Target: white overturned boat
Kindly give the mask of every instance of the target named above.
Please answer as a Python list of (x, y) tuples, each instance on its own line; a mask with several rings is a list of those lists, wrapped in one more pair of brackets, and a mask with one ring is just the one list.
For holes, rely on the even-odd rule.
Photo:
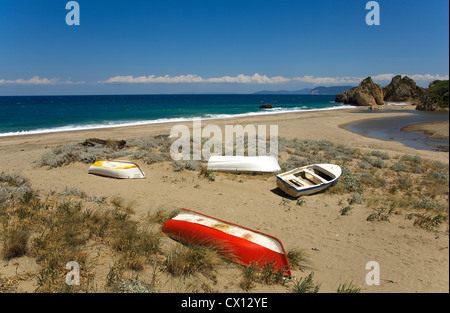
[(146, 176), (142, 169), (137, 164), (127, 161), (111, 161), (99, 160), (94, 163), (89, 169), (88, 173), (103, 176), (114, 178), (123, 179), (136, 179), (145, 178)]
[(325, 190), (338, 180), (342, 173), (341, 169), (338, 165), (328, 164), (313, 164), (283, 173), (276, 176), (278, 187), (290, 196), (296, 198), (305, 195), (310, 195)]
[(236, 172), (264, 173), (276, 173), (281, 171), (280, 167), (277, 160), (271, 156), (211, 156), (208, 162), (207, 169), (213, 171)]

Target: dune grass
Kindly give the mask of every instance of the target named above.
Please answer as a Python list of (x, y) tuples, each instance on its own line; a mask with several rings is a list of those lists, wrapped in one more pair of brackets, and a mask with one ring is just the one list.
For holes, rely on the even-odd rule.
[[(437, 217), (435, 225), (437, 230), (443, 223), (448, 223), (448, 211), (449, 168), (447, 164), (426, 160), (416, 155), (399, 155), (391, 156), (387, 153), (378, 150), (364, 151), (326, 140), (313, 140), (291, 139), (280, 137), (278, 141), (279, 149), (279, 162), (282, 170), (287, 170), (313, 163), (333, 163), (341, 166), (343, 173), (336, 185), (330, 188), (328, 192), (342, 195), (351, 194), (350, 206), (356, 204), (365, 205), (375, 209), (381, 205), (391, 209), (414, 210), (416, 214), (422, 213), (433, 214)], [(185, 170), (198, 171), (199, 176), (211, 182), (215, 182), (217, 174), (206, 169), (205, 161), (173, 161), (170, 156), (170, 147), (173, 141), (166, 136), (130, 138), (126, 140), (126, 145), (120, 149), (115, 146), (84, 146), (80, 143), (58, 147), (43, 156), (36, 162), (38, 166), (45, 166), (52, 168), (66, 165), (74, 162), (91, 163), (98, 159), (113, 159), (119, 157), (128, 157), (149, 164), (171, 161), (174, 172), (181, 172)], [(26, 183), (22, 188), (14, 191), (26, 193)], [(0, 199), (5, 198), (5, 192), (0, 191)], [(9, 179), (14, 181), (14, 177), (3, 177), (5, 181)], [(244, 149), (248, 149), (248, 142), (244, 141), (247, 145)], [(103, 199), (91, 199), (96, 202)], [(350, 210), (343, 210), (344, 215)], [(420, 227), (423, 223), (415, 223)], [(372, 195), (377, 194), (376, 200)], [(194, 144), (191, 137), (190, 144)], [(85, 197), (90, 198), (86, 195), (80, 195)]]
[[(178, 213), (174, 210), (154, 209), (145, 218), (135, 219), (134, 205), (120, 198), (108, 199), (68, 187), (60, 194), (39, 195), (25, 177), (9, 173), (0, 173), (0, 211), (1, 259), (8, 260), (25, 256), (34, 258), (42, 269), (34, 277), (38, 292), (54, 292), (59, 291), (78, 292), (91, 290), (95, 272), (92, 265), (98, 257), (92, 247), (102, 247), (113, 261), (102, 285), (108, 290), (116, 292), (157, 291), (157, 278), (167, 274), (172, 279), (187, 279), (203, 276), (215, 283), (218, 270), (229, 265), (217, 252), (198, 247), (184, 246), (177, 243), (169, 249), (167, 245), (167, 237), (160, 232), (161, 225)], [(344, 172), (337, 183), (326, 192), (340, 197), (349, 203), (341, 206), (340, 214), (347, 215), (364, 206), (373, 211), (367, 218), (367, 222), (389, 222), (394, 214), (403, 214), (414, 225), (429, 231), (448, 231), (449, 199), (449, 166), (440, 162), (430, 161), (414, 155), (390, 155), (381, 151), (363, 151), (324, 140), (319, 141), (279, 138), (280, 151), (279, 162), (283, 170), (314, 163), (332, 163), (340, 165)], [(77, 144), (57, 148), (43, 156), (36, 165), (54, 168), (75, 162), (90, 163), (99, 158), (110, 158), (125, 156), (151, 164), (171, 161), (169, 155), (170, 140), (161, 136), (129, 139), (123, 149), (118, 150), (113, 147), (87, 147)], [(288, 283), (267, 265), (261, 272), (253, 266), (241, 268), (241, 276), (234, 283), (244, 291), (251, 291), (257, 285), (281, 284), (293, 292), (319, 292), (321, 284), (314, 282), (314, 272), (303, 278)], [(172, 162), (173, 170), (178, 172), (188, 170), (198, 171), (200, 177), (213, 182), (221, 175), (207, 171), (204, 162)], [(74, 260), (80, 263), (82, 271), (81, 285), (68, 289), (64, 282), (66, 271), (63, 265)], [(288, 251), (288, 258), (293, 270), (303, 271), (312, 267), (310, 261), (302, 249), (294, 248)], [(136, 273), (145, 273), (149, 271), (153, 273), (152, 284), (138, 278)], [(341, 285), (337, 292), (351, 292), (359, 289), (350, 283)], [(307, 202), (302, 198), (297, 204), (298, 209), (303, 208)]]

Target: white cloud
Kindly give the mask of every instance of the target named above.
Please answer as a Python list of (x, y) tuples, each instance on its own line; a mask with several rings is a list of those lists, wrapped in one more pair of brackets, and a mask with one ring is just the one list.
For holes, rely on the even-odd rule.
[(59, 80), (57, 79), (40, 78), (39, 76), (35, 76), (29, 79), (24, 79), (8, 80), (0, 79), (0, 84), (12, 84), (31, 85), (41, 85), (54, 84)]
[[(257, 73), (250, 75), (240, 74), (236, 76), (228, 76), (205, 78), (198, 75), (191, 74), (174, 76), (167, 75), (161, 76), (152, 75), (135, 77), (130, 75), (126, 76), (115, 76), (99, 83), (139, 83), (143, 84), (148, 83), (218, 83), (241, 84), (253, 84), (266, 85), (270, 84), (301, 83), (311, 84), (317, 86), (322, 85), (326, 86), (341, 85), (357, 85), (366, 77), (317, 77), (309, 75), (289, 78), (281, 76), (275, 76), (271, 77)], [(63, 81), (58, 78), (41, 78), (37, 75), (29, 79), (22, 79), (10, 80), (0, 79), (0, 85), (67, 85), (74, 85), (87, 84), (84, 81), (74, 82), (70, 79)], [(420, 84), (437, 80), (448, 80), (450, 75), (414, 74), (401, 74), (402, 76), (406, 75)], [(376, 83), (389, 83), (396, 74), (379, 74), (371, 77)]]
[[(366, 77), (322, 77), (306, 76), (301, 77), (295, 77), (291, 79), (294, 81), (306, 83), (310, 83), (316, 85), (356, 85), (360, 83)], [(424, 74), (412, 74), (414, 75), (401, 74), (401, 76), (407, 76), (419, 83), (437, 80), (449, 80), (449, 75), (443, 75), (445, 76), (438, 75)], [(384, 82), (389, 83), (393, 78), (399, 74), (379, 74), (374, 76), (371, 76), (373, 81), (378, 82)]]
[(24, 79), (20, 78), (15, 80), (10, 80), (0, 79), (0, 85), (7, 85), (5, 84), (14, 85), (49, 85), (60, 84), (75, 85), (82, 84), (86, 83), (84, 81), (76, 82), (71, 81), (70, 79), (66, 81), (62, 81), (58, 78), (40, 78), (39, 76), (35, 76), (29, 79)]
[(108, 79), (104, 82), (109, 83), (183, 83), (204, 82), (203, 78), (197, 75), (182, 75), (173, 77), (169, 75), (161, 76), (157, 77), (154, 75), (146, 76), (141, 76), (137, 77), (129, 76), (116, 76)]
[[(276, 84), (293, 83), (297, 82), (302, 83), (306, 83), (314, 85), (357, 85), (366, 77), (324, 77), (306, 76), (287, 78), (289, 77), (278, 76), (270, 77), (266, 75), (255, 74), (250, 76), (242, 74), (235, 76), (224, 76), (220, 77), (204, 78), (200, 76), (191, 74), (187, 75), (171, 76), (170, 75), (158, 76), (153, 75), (136, 77), (132, 76), (116, 76), (101, 82), (104, 83), (221, 83), (244, 84)], [(439, 79), (449, 79), (449, 75), (414, 74), (408, 76), (414, 80), (420, 82), (424, 82)], [(375, 82), (390, 82), (396, 74), (380, 74), (371, 77)]]
[(417, 81), (425, 81), (444, 80), (449, 80), (449, 75), (443, 75), (445, 76), (437, 75), (433, 75), (427, 74), (423, 75), (419, 74), (414, 74), (416, 75), (410, 75), (409, 77), (414, 80)]
[(320, 77), (308, 76), (304, 76), (302, 77), (296, 77), (292, 78), (293, 81), (306, 83), (310, 83), (316, 85), (350, 85), (359, 84), (363, 78), (357, 77)]
[(196, 75), (185, 75), (173, 76), (167, 75), (158, 77), (154, 75), (136, 77), (130, 76), (116, 76), (108, 79), (103, 82), (110, 83), (230, 83), (253, 84), (279, 84), (289, 82), (292, 80), (281, 76), (270, 77), (256, 73), (256, 74), (249, 76), (242, 74), (235, 76), (226, 76), (214, 78), (206, 78)]
[(248, 76), (243, 74), (233, 77), (228, 76), (224, 76), (219, 78), (211, 78), (204, 80), (208, 82), (225, 83), (233, 83), (256, 84), (280, 84), (290, 82), (291, 80), (290, 78), (286, 78), (281, 76), (269, 77), (265, 75), (261, 75), (256, 73), (252, 76)]
[[(414, 74), (410, 75), (406, 74), (400, 74), (403, 77), (407, 76), (417, 82), (424, 82), (438, 80), (448, 80), (450, 75), (446, 75), (442, 76), (438, 74), (437, 75), (425, 74)], [(391, 81), (393, 77), (397, 76), (398, 74), (379, 74), (381, 75), (372, 76), (373, 81), (378, 81), (389, 82)]]

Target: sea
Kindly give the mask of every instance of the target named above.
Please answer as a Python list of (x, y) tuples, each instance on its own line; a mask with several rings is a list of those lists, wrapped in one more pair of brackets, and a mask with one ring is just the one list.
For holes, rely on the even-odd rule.
[[(96, 129), (177, 122), (185, 122), (197, 119), (220, 119), (236, 117), (257, 116), (271, 114), (354, 108), (354, 106), (335, 103), (335, 95), (296, 95), (232, 94), (192, 94), (190, 95), (103, 95), (69, 96), (0, 96), (0, 137)], [(420, 132), (406, 133), (401, 130), (402, 127), (413, 123), (444, 120), (448, 120), (448, 112), (426, 112), (413, 110), (411, 116), (392, 118), (386, 118), (363, 121), (347, 126), (348, 130), (367, 136), (384, 140), (394, 140), (417, 149), (435, 150), (443, 146), (449, 147), (448, 140), (434, 140)], [(259, 109), (260, 105), (272, 103), (274, 109)]]
[[(334, 102), (335, 96), (319, 95), (259, 95), (247, 94), (243, 95), (230, 94), (226, 95), (118, 95), (74, 96), (0, 96), (0, 136), (10, 136), (82, 130), (176, 122), (184, 122), (196, 119), (218, 119), (234, 117), (239, 117), (318, 110), (333, 110), (353, 107)], [(274, 105), (274, 109), (260, 109), (259, 106), (270, 103)]]

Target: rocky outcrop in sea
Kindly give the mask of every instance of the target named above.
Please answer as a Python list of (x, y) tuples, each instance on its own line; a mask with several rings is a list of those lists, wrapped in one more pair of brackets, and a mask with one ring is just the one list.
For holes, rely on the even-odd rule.
[(383, 95), (383, 90), (381, 86), (374, 83), (371, 77), (367, 77), (356, 87), (350, 89), (341, 93), (337, 94), (335, 102), (342, 102), (346, 104), (349, 104), (361, 106), (369, 106), (373, 109), (377, 109), (379, 106), (384, 104)]

